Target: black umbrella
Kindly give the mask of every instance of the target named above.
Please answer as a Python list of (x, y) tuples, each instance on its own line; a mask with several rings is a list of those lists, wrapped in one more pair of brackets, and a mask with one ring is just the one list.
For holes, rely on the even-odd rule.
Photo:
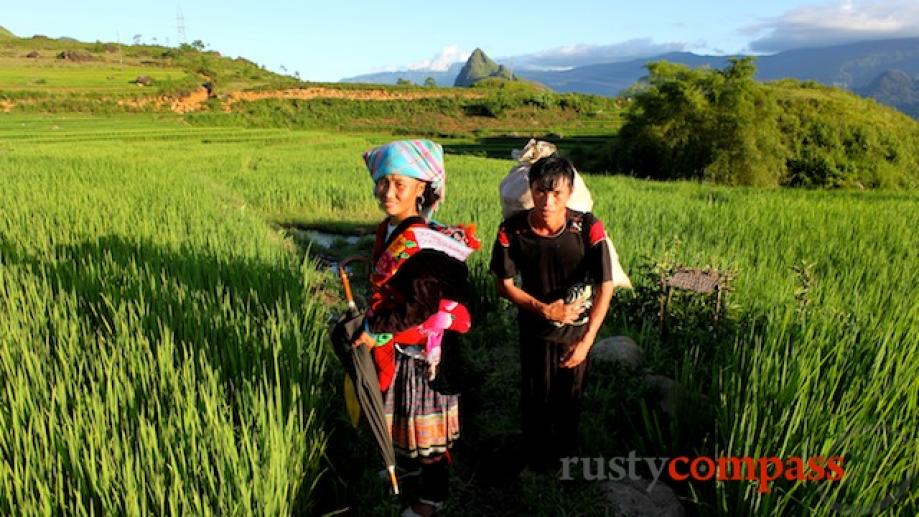
[(351, 257), (339, 262), (338, 271), (345, 293), (348, 309), (334, 324), (330, 333), (334, 350), (354, 384), (355, 390), (360, 407), (380, 450), (384, 462), (387, 468), (394, 493), (399, 495), (399, 488), (395, 470), (395, 454), (389, 429), (386, 422), (383, 399), (370, 350), (367, 346), (354, 346), (353, 342), (361, 334), (363, 318), (354, 301), (346, 268), (348, 263), (358, 260), (368, 260), (363, 257)]

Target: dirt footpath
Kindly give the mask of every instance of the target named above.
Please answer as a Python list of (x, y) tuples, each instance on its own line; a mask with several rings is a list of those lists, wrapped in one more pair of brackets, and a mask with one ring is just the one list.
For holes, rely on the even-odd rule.
[(224, 103), (226, 108), (238, 101), (251, 101), (269, 98), (276, 99), (296, 99), (333, 98), (353, 100), (413, 100), (427, 98), (460, 97), (465, 98), (482, 98), (482, 94), (470, 92), (464, 93), (441, 91), (422, 92), (414, 91), (401, 92), (381, 89), (370, 89), (362, 90), (340, 89), (321, 87), (311, 87), (313, 88), (294, 89), (260, 92), (233, 92), (227, 95)]
[(156, 109), (160, 109), (167, 106), (172, 111), (176, 113), (185, 113), (199, 110), (209, 97), (209, 93), (206, 88), (200, 87), (188, 95), (181, 97), (159, 96), (136, 99), (120, 100), (116, 102), (120, 106), (127, 106), (135, 108), (145, 108), (151, 106)]
[[(459, 97), (464, 98), (482, 98), (483, 94), (477, 92), (433, 91), (428, 92), (412, 91), (401, 92), (384, 89), (342, 89), (323, 87), (303, 88), (266, 91), (238, 91), (219, 96), (224, 111), (229, 112), (236, 102), (248, 102), (265, 99), (298, 99), (302, 100), (320, 98), (372, 101), (411, 100), (427, 98)], [(168, 96), (119, 101), (119, 105), (131, 106), (141, 108), (152, 105), (158, 109), (168, 106), (171, 111), (178, 113), (185, 113), (200, 110), (209, 97), (208, 90), (202, 87), (184, 97), (172, 98)]]

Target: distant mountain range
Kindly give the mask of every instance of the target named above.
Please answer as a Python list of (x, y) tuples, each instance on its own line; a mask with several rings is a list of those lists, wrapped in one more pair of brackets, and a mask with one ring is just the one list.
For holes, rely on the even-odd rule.
[(860, 95), (873, 98), (882, 103), (892, 106), (913, 117), (919, 119), (919, 82), (907, 73), (901, 70), (889, 70), (876, 78), (870, 85), (857, 91)]
[(424, 83), (425, 79), (429, 77), (433, 78), (439, 86), (453, 86), (456, 79), (464, 66), (464, 62), (458, 62), (450, 65), (447, 70), (439, 70), (421, 69), (370, 73), (343, 79), (339, 82), (354, 83), (395, 84), (400, 79), (405, 79), (419, 85)]
[[(788, 78), (816, 81), (825, 84), (845, 88), (895, 107), (914, 116), (919, 116), (919, 44), (919, 38), (870, 41), (829, 47), (788, 50), (771, 56), (761, 56), (757, 58), (758, 79), (765, 80)], [(610, 96), (614, 96), (646, 75), (646, 63), (663, 60), (695, 67), (700, 66), (723, 67), (731, 56), (708, 56), (685, 52), (674, 52), (646, 58), (616, 63), (601, 63), (577, 67), (564, 71), (543, 71), (525, 70), (513, 71), (517, 76), (539, 82), (559, 92), (575, 92)], [(342, 82), (362, 82), (392, 84), (401, 78), (420, 84), (428, 77), (432, 77), (439, 85), (451, 86), (464, 65), (457, 62), (445, 71), (418, 70), (376, 73), (347, 78)]]

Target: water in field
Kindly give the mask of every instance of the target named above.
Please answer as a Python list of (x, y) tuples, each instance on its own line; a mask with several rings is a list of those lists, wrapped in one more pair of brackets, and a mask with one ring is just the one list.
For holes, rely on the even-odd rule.
[(290, 236), (293, 240), (303, 251), (307, 251), (325, 267), (337, 272), (338, 263), (344, 259), (358, 255), (367, 256), (373, 240), (367, 228), (343, 229), (334, 232), (324, 226), (318, 227), (294, 223), (286, 223), (280, 225), (286, 235)]
[(309, 240), (325, 248), (331, 248), (336, 244), (342, 242), (352, 245), (357, 244), (361, 238), (360, 236), (335, 234), (313, 230), (307, 230), (305, 237)]

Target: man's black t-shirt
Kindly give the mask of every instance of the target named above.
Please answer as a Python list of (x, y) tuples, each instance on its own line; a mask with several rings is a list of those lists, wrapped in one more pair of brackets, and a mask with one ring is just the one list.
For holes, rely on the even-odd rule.
[[(506, 279), (520, 275), (523, 290), (542, 302), (549, 303), (564, 297), (568, 289), (577, 283), (598, 284), (611, 280), (611, 258), (606, 241), (607, 237), (603, 223), (590, 214), (568, 209), (565, 226), (557, 235), (546, 237), (536, 235), (528, 220), (529, 211), (519, 212), (501, 223), (492, 253), (490, 269), (498, 278)], [(549, 321), (530, 311), (520, 309), (519, 320), (521, 328), (527, 330), (527, 334), (549, 341), (569, 343), (579, 339), (587, 326), (570, 326), (556, 327)]]

